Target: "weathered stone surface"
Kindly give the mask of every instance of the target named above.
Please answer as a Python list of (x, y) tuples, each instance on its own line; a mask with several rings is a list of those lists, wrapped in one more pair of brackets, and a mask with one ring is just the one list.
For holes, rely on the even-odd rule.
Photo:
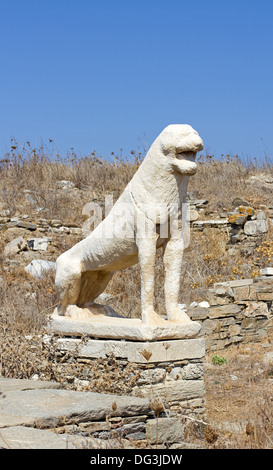
[(52, 239), (48, 237), (44, 237), (42, 238), (35, 238), (29, 239), (27, 240), (29, 249), (33, 250), (34, 251), (46, 251), (48, 247), (48, 245), (51, 240)]
[(198, 220), (199, 216), (198, 211), (194, 209), (191, 208), (188, 212), (187, 216), (187, 220), (191, 222), (193, 222), (197, 220)]
[(267, 291), (263, 292), (257, 292), (257, 300), (260, 301), (266, 301), (270, 302), (273, 301), (273, 291), (269, 292), (265, 292)]
[(224, 282), (216, 283), (214, 284), (214, 288), (219, 287), (231, 287), (231, 288), (235, 287), (239, 287), (243, 286), (252, 285), (253, 283), (253, 279), (238, 279), (236, 280), (232, 280)]
[(3, 235), (3, 239), (5, 243), (8, 243), (17, 238), (21, 237), (23, 238), (27, 232), (27, 230), (23, 228), (19, 228), (15, 227), (13, 228), (9, 228), (5, 231)]
[(193, 228), (196, 228), (203, 229), (206, 227), (218, 227), (220, 228), (228, 225), (228, 220), (226, 219), (223, 220), (211, 220), (197, 221), (193, 222)]
[(195, 321), (198, 320), (202, 320), (207, 318), (209, 314), (209, 310), (207, 308), (197, 307), (199, 306), (195, 307), (188, 308), (187, 312), (191, 319)]
[(45, 260), (34, 260), (25, 267), (25, 271), (29, 273), (29, 274), (37, 279), (39, 279), (43, 277), (48, 270), (55, 269), (55, 264), (56, 263)]
[(76, 227), (69, 227), (70, 234), (77, 235), (83, 235), (82, 228)]
[(21, 237), (19, 237), (11, 241), (5, 246), (4, 251), (4, 255), (7, 256), (12, 256), (26, 249), (27, 249), (27, 244), (25, 240)]
[(146, 439), (152, 444), (162, 444), (170, 442), (172, 443), (176, 443), (184, 439), (184, 426), (179, 418), (159, 418), (157, 419), (152, 419), (147, 421), (146, 428)]
[(250, 290), (250, 286), (247, 285), (243, 286), (233, 287), (234, 297), (235, 301), (244, 301), (249, 300)]
[(208, 290), (206, 294), (207, 299), (211, 306), (224, 305), (231, 303), (234, 299), (234, 293), (231, 287), (218, 287), (220, 288), (208, 289)]
[(80, 340), (67, 338), (57, 340), (58, 347), (64, 351), (73, 351), (77, 348), (79, 357), (103, 358), (112, 353), (117, 358), (127, 359), (130, 362), (146, 364), (168, 361), (178, 361), (186, 359), (196, 359), (203, 358), (205, 354), (205, 340), (202, 338), (198, 338), (182, 340), (177, 340), (145, 342), (105, 340), (96, 340), (90, 339), (81, 345)]
[(269, 276), (273, 276), (273, 267), (267, 267), (265, 268), (264, 268), (260, 270), (262, 275)]
[(244, 315), (247, 317), (266, 316), (267, 318), (268, 312), (268, 306), (266, 302), (253, 302), (250, 301), (246, 302), (246, 307), (244, 311)]
[(162, 383), (164, 380), (166, 376), (166, 372), (164, 368), (163, 368), (155, 367), (157, 368), (152, 368), (141, 370), (139, 377), (137, 380), (137, 384), (140, 386), (149, 384)]
[(265, 212), (260, 210), (258, 210), (256, 216), (257, 220), (266, 220), (267, 217)]
[(244, 232), (246, 235), (250, 235), (254, 236), (266, 233), (268, 230), (268, 226), (267, 221), (262, 219), (263, 220), (255, 220), (247, 221), (244, 226)]
[(203, 364), (197, 363), (188, 363), (182, 367), (178, 367), (178, 366), (172, 368), (172, 370), (166, 374), (166, 381), (179, 380), (179, 379), (190, 380), (195, 380), (199, 379), (203, 377), (204, 369)]
[(214, 332), (221, 328), (221, 325), (218, 319), (213, 320), (208, 318), (207, 320), (206, 318), (202, 324), (202, 326), (200, 334), (203, 336), (209, 335)]
[(95, 421), (105, 419), (105, 417), (113, 412), (112, 406), (115, 402), (117, 409), (118, 416), (128, 416), (140, 414), (149, 414), (151, 411), (149, 400), (143, 398), (102, 394), (90, 392), (80, 392), (58, 389), (41, 389), (39, 390), (13, 391), (7, 391), (4, 396), (0, 401), (0, 427), (5, 426), (9, 418), (14, 420), (17, 425), (30, 425), (42, 428), (49, 428), (62, 424), (67, 424), (88, 421)]
[(179, 339), (196, 337), (201, 329), (201, 325), (197, 322), (192, 321), (188, 323), (171, 322), (162, 320), (162, 323), (148, 325), (144, 323), (139, 319), (132, 319), (102, 315), (92, 315), (92, 318), (88, 317), (88, 309), (81, 309), (87, 312), (87, 317), (80, 320), (76, 320), (72, 317), (58, 315), (57, 308), (50, 319), (49, 330), (55, 333), (63, 335), (78, 336), (85, 335), (98, 338), (121, 339), (125, 339), (139, 341), (146, 340), (150, 341), (164, 339)]
[(241, 309), (239, 305), (233, 304), (229, 304), (227, 305), (219, 306), (215, 307), (211, 307), (209, 310), (209, 316), (211, 319), (220, 318), (228, 316), (232, 316), (237, 315), (241, 312)]
[(229, 335), (232, 337), (239, 335), (241, 331), (241, 326), (237, 324), (234, 324), (229, 326), (228, 331)]
[(228, 222), (232, 224), (241, 226), (242, 225), (247, 221), (248, 217), (248, 216), (243, 214), (237, 213), (233, 213), (235, 214), (230, 215), (228, 219)]
[(240, 206), (250, 206), (249, 202), (244, 199), (240, 197), (236, 197), (232, 202), (232, 206), (236, 208)]
[(140, 392), (141, 395), (150, 399), (151, 401), (155, 397), (161, 399), (163, 403), (166, 402), (178, 401), (183, 400), (195, 398), (200, 398), (204, 396), (205, 391), (204, 380), (178, 380), (176, 381), (167, 381), (163, 387), (162, 384), (143, 385), (140, 390), (137, 386), (133, 388), (133, 395), (138, 396)]
[(35, 223), (27, 222), (29, 221), (16, 220), (12, 220), (8, 223), (8, 227), (16, 227), (25, 228), (26, 230), (30, 230), (34, 231), (37, 229), (37, 225)]
[(268, 367), (273, 367), (273, 351), (268, 351), (270, 352), (267, 352), (264, 356), (262, 360), (263, 364)]
[(52, 381), (31, 380), (27, 379), (19, 379), (0, 377), (0, 392), (4, 393), (8, 391), (32, 390), (45, 389), (50, 389), (61, 388), (61, 385), (59, 383)]
[(15, 426), (11, 427), (7, 427), (1, 430), (0, 437), (0, 447), (3, 449), (75, 449), (79, 448), (79, 442), (83, 439), (76, 439), (73, 435), (65, 434), (57, 434), (51, 431), (22, 426)]

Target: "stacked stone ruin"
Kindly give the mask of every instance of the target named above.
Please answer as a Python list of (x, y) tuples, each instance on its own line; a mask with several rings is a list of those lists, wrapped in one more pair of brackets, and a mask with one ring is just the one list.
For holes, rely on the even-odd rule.
[(200, 322), (202, 327), (199, 335), (205, 338), (207, 351), (220, 350), (225, 348), (233, 344), (257, 342), (269, 339), (272, 335), (273, 331), (273, 310), (272, 306), (273, 298), (273, 268), (266, 268), (261, 272), (265, 274), (255, 279), (249, 279), (233, 280), (221, 283), (216, 283), (213, 288), (207, 290), (204, 294), (204, 299), (207, 303), (206, 308), (198, 306), (189, 307), (188, 313), (192, 319)]

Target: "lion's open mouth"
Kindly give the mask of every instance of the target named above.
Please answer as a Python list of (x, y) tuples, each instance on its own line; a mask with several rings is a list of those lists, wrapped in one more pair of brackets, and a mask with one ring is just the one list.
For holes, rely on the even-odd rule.
[(175, 170), (182, 174), (188, 175), (192, 175), (196, 173), (197, 167), (195, 160), (196, 156), (196, 152), (189, 151), (185, 152), (176, 154), (176, 158), (174, 162), (174, 166)]
[(177, 152), (176, 157), (178, 160), (195, 161), (196, 153), (191, 151), (186, 151), (182, 153), (178, 153)]

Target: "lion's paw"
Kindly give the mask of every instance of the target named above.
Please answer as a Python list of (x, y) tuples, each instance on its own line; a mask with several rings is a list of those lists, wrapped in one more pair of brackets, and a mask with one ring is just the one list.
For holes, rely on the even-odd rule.
[(174, 322), (178, 322), (182, 324), (187, 324), (192, 323), (192, 321), (186, 313), (181, 307), (177, 306), (173, 307), (168, 311), (168, 321)]
[(143, 312), (142, 313), (142, 321), (145, 325), (149, 326), (150, 325), (160, 325), (165, 324), (165, 320), (159, 315), (156, 313), (154, 309), (149, 309)]

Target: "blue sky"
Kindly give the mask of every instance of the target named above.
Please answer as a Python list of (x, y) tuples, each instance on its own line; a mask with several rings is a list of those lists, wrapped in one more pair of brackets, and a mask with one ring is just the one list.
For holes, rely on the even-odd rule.
[(95, 150), (106, 158), (123, 148), (126, 156), (131, 149), (141, 151), (150, 145), (165, 126), (172, 123), (189, 123), (199, 132), (204, 141), (205, 149), (215, 155), (238, 153), (242, 157), (264, 158), (265, 153), (273, 159), (273, 0), (191, 0), (111, 0), (0, 0), (0, 151), (2, 155), (9, 147), (11, 136), (21, 145), (28, 140), (35, 146), (43, 141), (50, 148), (48, 139), (54, 139), (55, 149), (64, 154), (72, 147), (83, 156)]

